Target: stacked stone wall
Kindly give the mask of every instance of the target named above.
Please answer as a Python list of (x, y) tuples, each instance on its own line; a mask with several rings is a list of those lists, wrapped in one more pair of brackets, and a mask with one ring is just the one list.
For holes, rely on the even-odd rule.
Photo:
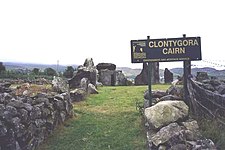
[(67, 93), (57, 94), (57, 93), (49, 95), (42, 93), (36, 95), (32, 97), (24, 96), (16, 96), (11, 93), (7, 93), (7, 87), (4, 87), (0, 94), (0, 150), (29, 150), (37, 148), (40, 144), (42, 142), (49, 136), (58, 125), (63, 123), (68, 118), (72, 117), (73, 113), (72, 109), (73, 107), (71, 102), (70, 97)]

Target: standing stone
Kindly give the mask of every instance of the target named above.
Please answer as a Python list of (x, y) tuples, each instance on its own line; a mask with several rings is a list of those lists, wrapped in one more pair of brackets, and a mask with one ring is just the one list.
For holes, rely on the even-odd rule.
[(159, 62), (153, 62), (155, 63), (151, 63), (152, 67), (152, 80), (151, 80), (153, 84), (159, 83), (160, 78), (159, 75)]
[(58, 77), (54, 76), (54, 79), (52, 81), (53, 90), (60, 93), (63, 93), (68, 91), (68, 86), (66, 81), (60, 77)]
[(89, 81), (94, 85), (96, 85), (97, 79), (97, 70), (95, 66), (94, 65), (93, 59), (91, 58), (89, 58), (85, 60), (84, 65), (85, 66), (82, 66), (78, 67), (78, 69), (74, 76), (69, 80), (68, 79), (69, 83), (69, 87), (72, 88), (79, 88), (80, 86), (80, 82), (82, 78), (88, 78)]
[(89, 82), (88, 78), (82, 78), (80, 82), (80, 87), (86, 91), (88, 90), (88, 86)]
[(114, 86), (116, 82), (116, 72), (113, 70), (103, 69), (99, 71), (99, 82), (100, 82), (104, 85), (110, 86)]
[(127, 85), (127, 79), (123, 73), (121, 72), (123, 71), (118, 70), (120, 71), (116, 71), (116, 85), (120, 85), (123, 86)]
[[(143, 63), (143, 68), (140, 74), (135, 77), (135, 85), (147, 85), (148, 83), (148, 65), (147, 63)], [(152, 73), (151, 71), (152, 75), (151, 74), (152, 78), (151, 77), (152, 84), (159, 83), (159, 63), (157, 62), (153, 63), (151, 63), (152, 67)]]
[(97, 65), (97, 69), (99, 72), (99, 77), (98, 81), (102, 83), (103, 85), (112, 86), (116, 85), (116, 78), (117, 80), (116, 73), (116, 65), (111, 63), (100, 63)]
[(86, 58), (83, 66), (89, 68), (93, 68), (94, 67), (94, 63), (92, 58)]
[(135, 85), (147, 85), (148, 83), (148, 67), (147, 63), (143, 63), (143, 68), (140, 74), (135, 77)]
[(166, 83), (171, 83), (173, 80), (173, 73), (171, 72), (169, 72), (171, 71), (167, 69), (169, 68), (165, 68), (164, 75), (165, 84)]

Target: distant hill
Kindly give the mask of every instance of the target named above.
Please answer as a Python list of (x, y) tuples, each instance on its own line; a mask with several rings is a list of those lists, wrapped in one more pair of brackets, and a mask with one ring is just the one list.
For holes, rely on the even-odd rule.
[(131, 79), (134, 79), (139, 73), (140, 75), (140, 73), (142, 69), (134, 69), (127, 67), (119, 67), (115, 68), (118, 70), (122, 70), (122, 71), (126, 76), (127, 77)]
[[(225, 79), (225, 70), (218, 70), (214, 68), (206, 67), (202, 68), (192, 68), (191, 72), (192, 74), (192, 75), (196, 76), (197, 74), (197, 72), (207, 72), (209, 76), (213, 76), (217, 77), (221, 79)], [(174, 68), (169, 70), (174, 73), (175, 75), (179, 75), (182, 76), (183, 74), (183, 68)]]
[[(122, 70), (122, 71), (126, 76), (127, 77), (131, 79), (134, 79), (137, 75), (141, 73), (142, 68), (140, 69), (141, 68), (137, 69), (133, 69), (128, 67), (117, 67), (117, 70)], [(164, 75), (164, 70), (160, 69), (159, 68), (159, 73), (160, 77), (163, 77)]]
[[(206, 67), (204, 68), (192, 68), (192, 75), (196, 76), (197, 74), (197, 72), (207, 72), (209, 76), (214, 76), (219, 78), (220, 79), (225, 79), (225, 70), (218, 70), (214, 68)], [(117, 67), (117, 70), (122, 70), (123, 72), (128, 78), (133, 79), (139, 74), (140, 74), (140, 73), (142, 69), (134, 69), (127, 67)], [(183, 74), (183, 68), (174, 68), (169, 70), (174, 74), (174, 79), (178, 78), (176, 77), (178, 76), (182, 76)], [(162, 69), (160, 69), (159, 72), (160, 78), (163, 78), (164, 74), (164, 70)]]
[[(8, 62), (3, 62), (3, 64), (6, 68), (8, 70), (23, 69), (27, 69), (31, 70), (34, 68), (40, 68), (38, 69), (43, 70), (46, 68), (54, 68), (52, 69), (57, 70), (57, 66), (56, 64), (50, 65), (52, 64), (40, 64), (26, 63)], [(209, 76), (215, 76), (221, 79), (225, 79), (225, 70), (218, 70), (214, 68), (206, 67), (204, 68), (192, 68), (192, 73), (195, 77), (197, 74), (197, 72), (207, 72)], [(128, 67), (117, 67), (117, 70), (122, 70), (122, 71), (128, 78), (133, 79), (141, 72), (142, 68), (133, 69)], [(183, 75), (183, 68), (174, 68), (169, 70), (174, 73), (174, 77), (175, 79), (178, 75), (181, 76)], [(66, 67), (68, 66), (72, 66), (77, 69), (78, 65), (74, 64), (75, 65), (59, 65), (58, 67), (58, 71), (60, 72), (65, 71)], [(164, 75), (164, 70), (160, 69), (159, 71), (160, 77), (163, 77)]]
[[(48, 64), (41, 64), (25, 63), (9, 62), (3, 62), (3, 64), (6, 68), (8, 70), (23, 69), (27, 69), (32, 70), (34, 68), (40, 68), (38, 69), (43, 70), (47, 68), (54, 68), (52, 69), (57, 70), (57, 66), (55, 63), (54, 65)], [(60, 72), (65, 70), (69, 65), (60, 65), (58, 67), (58, 71)], [(77, 68), (78, 65), (71, 65), (69, 66), (74, 66), (72, 67)]]

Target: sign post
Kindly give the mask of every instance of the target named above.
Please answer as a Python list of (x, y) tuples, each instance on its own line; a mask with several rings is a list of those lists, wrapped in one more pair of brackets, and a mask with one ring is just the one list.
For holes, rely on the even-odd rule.
[(152, 63), (150, 62), (148, 62), (148, 85), (149, 99), (149, 107), (152, 106), (152, 89), (151, 85), (152, 73)]
[[(152, 105), (152, 89), (151, 85), (152, 75), (152, 63), (150, 62), (148, 62), (148, 85), (149, 99), (149, 107), (153, 106)], [(147, 39), (150, 40), (150, 36), (147, 36)]]
[(149, 35), (146, 40), (131, 40), (131, 62), (134, 63), (141, 63), (148, 62), (148, 68), (149, 86), (148, 84), (149, 92), (150, 101), (149, 99), (149, 105), (150, 107), (152, 103), (151, 88), (151, 77), (152, 73), (151, 69), (152, 65), (152, 62), (164, 62), (179, 61), (183, 61), (184, 63), (184, 80), (185, 100), (188, 105), (187, 99), (188, 101), (187, 82), (188, 77), (191, 73), (191, 61), (194, 60), (200, 60), (202, 59), (201, 54), (201, 38), (199, 37), (187, 37), (184, 33), (183, 38), (176, 38), (154, 39), (150, 39)]
[(157, 39), (137, 40), (131, 40), (131, 59), (132, 63), (154, 62), (169, 62), (174, 61), (197, 60), (201, 60), (201, 41), (200, 37), (187, 37), (183, 38), (177, 38)]

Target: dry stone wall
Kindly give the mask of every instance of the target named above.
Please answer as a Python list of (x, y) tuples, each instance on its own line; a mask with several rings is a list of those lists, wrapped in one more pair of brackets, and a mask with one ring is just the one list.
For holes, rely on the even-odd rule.
[(0, 84), (0, 90), (1, 88), (0, 97), (0, 150), (31, 150), (37, 148), (39, 144), (45, 140), (52, 132), (56, 127), (58, 125), (64, 122), (65, 120), (73, 115), (72, 109), (73, 107), (71, 103), (70, 96), (66, 93), (59, 94), (55, 93), (56, 94), (49, 95), (42, 93), (36, 95), (32, 97), (22, 96), (15, 96), (14, 94), (8, 93), (8, 88)]
[[(182, 92), (182, 90), (174, 90), (177, 88), (173, 87), (166, 92), (158, 91), (152, 92), (153, 102), (153, 106), (149, 107), (146, 107), (147, 103), (145, 104), (144, 115), (146, 120), (145, 127), (146, 125), (148, 148), (150, 150), (198, 150), (207, 149), (214, 150), (216, 149), (215, 145), (213, 141), (202, 136), (199, 130), (199, 127), (197, 121), (192, 119), (189, 115), (188, 110), (189, 112), (189, 107), (185, 104), (183, 100), (178, 100), (183, 98), (182, 94), (178, 94), (178, 92)], [(145, 93), (144, 97), (147, 102), (149, 98)], [(166, 95), (166, 93), (169, 94), (171, 95)], [(170, 92), (175, 91), (177, 92)]]

